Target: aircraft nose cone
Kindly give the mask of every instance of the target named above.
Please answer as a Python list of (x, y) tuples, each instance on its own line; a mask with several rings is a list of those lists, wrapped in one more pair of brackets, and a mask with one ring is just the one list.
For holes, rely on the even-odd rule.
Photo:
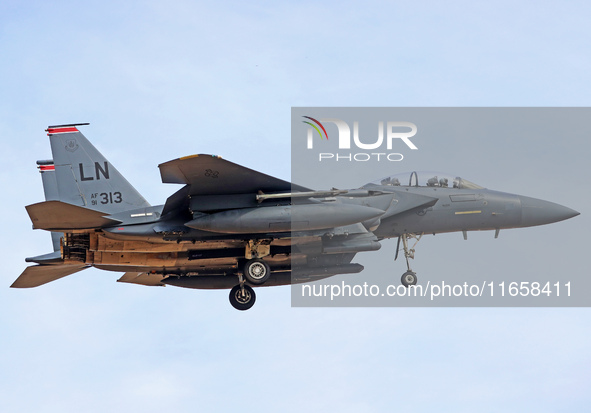
[(580, 214), (579, 212), (564, 206), (554, 203), (538, 199), (523, 196), (519, 196), (521, 203), (522, 226), (524, 227), (542, 225), (557, 222), (571, 218)]

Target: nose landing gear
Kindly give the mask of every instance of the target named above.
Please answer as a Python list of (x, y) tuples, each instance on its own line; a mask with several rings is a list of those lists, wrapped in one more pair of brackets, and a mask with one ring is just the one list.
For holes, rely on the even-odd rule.
[[(401, 282), (405, 287), (409, 287), (417, 284), (418, 280), (415, 272), (411, 270), (409, 259), (414, 259), (415, 247), (420, 240), (423, 234), (418, 235), (414, 234), (406, 234), (406, 233), (399, 236), (395, 259), (397, 259), (400, 245), (400, 241), (402, 240), (403, 248), (407, 266), (407, 271), (403, 274), (401, 278)], [(409, 250), (408, 245), (408, 239), (416, 239), (414, 245)]]
[(409, 270), (402, 275), (401, 280), (402, 284), (407, 288), (412, 285), (412, 286), (416, 285), (418, 280), (417, 281), (416, 273), (412, 271)]

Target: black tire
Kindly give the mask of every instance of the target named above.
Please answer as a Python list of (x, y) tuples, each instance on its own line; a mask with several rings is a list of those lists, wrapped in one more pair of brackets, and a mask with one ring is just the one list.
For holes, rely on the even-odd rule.
[(244, 276), (249, 283), (255, 285), (260, 285), (264, 283), (270, 278), (271, 272), (269, 265), (264, 261), (260, 259), (252, 259), (247, 261), (245, 265), (243, 270)]
[(229, 295), (229, 299), (232, 306), (238, 310), (244, 311), (250, 309), (254, 304), (256, 300), (256, 295), (253, 289), (249, 285), (244, 285), (244, 296), (242, 296), (242, 290), (240, 285), (236, 285), (236, 286), (232, 288)]
[(401, 280), (402, 284), (406, 287), (412, 286), (416, 285), (418, 280), (416, 276), (416, 273), (412, 271), (407, 271), (402, 275)]

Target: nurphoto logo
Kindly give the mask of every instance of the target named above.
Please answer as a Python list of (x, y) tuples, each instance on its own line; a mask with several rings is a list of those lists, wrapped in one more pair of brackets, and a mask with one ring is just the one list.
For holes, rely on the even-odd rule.
[[(359, 121), (353, 121), (353, 140), (351, 140), (351, 128), (345, 121), (335, 118), (327, 118), (318, 120), (309, 116), (302, 116), (307, 119), (301, 122), (308, 124), (307, 135), (307, 149), (313, 149), (315, 132), (319, 135), (321, 140), (326, 140), (321, 145), (326, 145), (329, 140), (328, 133), (324, 124), (329, 123), (336, 125), (338, 132), (338, 148), (340, 152), (325, 152), (319, 153), (319, 161), (327, 160), (340, 161), (351, 161), (364, 162), (372, 159), (377, 160), (400, 161), (404, 158), (402, 154), (392, 152), (395, 140), (401, 140), (410, 150), (418, 150), (417, 146), (409, 139), (417, 134), (417, 127), (414, 123), (402, 121), (379, 121), (377, 127), (377, 138), (372, 142), (362, 141), (359, 135)], [(351, 150), (352, 142), (356, 148), (366, 151), (377, 151), (375, 152), (360, 152), (354, 153), (349, 151), (341, 152), (343, 150)]]

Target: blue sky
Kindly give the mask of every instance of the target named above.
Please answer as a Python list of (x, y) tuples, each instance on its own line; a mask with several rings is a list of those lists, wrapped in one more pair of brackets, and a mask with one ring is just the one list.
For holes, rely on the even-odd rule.
[[(584, 2), (360, 2), (172, 2), (1, 2), (0, 7), (0, 136), (5, 149), (0, 181), (4, 201), (2, 226), (6, 233), (0, 242), (5, 263), (0, 316), (0, 411), (212, 411), (245, 410), (379, 412), (399, 408), (406, 411), (588, 411), (590, 316), (589, 309), (517, 309), (291, 308), (289, 287), (261, 289), (255, 308), (243, 314), (229, 307), (226, 291), (196, 291), (170, 287), (152, 288), (114, 283), (119, 275), (91, 269), (30, 291), (7, 288), (25, 267), (24, 258), (50, 251), (49, 234), (33, 231), (24, 206), (42, 200), (42, 187), (34, 161), (52, 156), (44, 129), (54, 123), (90, 122), (83, 132), (152, 204), (162, 203), (177, 187), (161, 184), (157, 164), (188, 154), (209, 153), (287, 180), (290, 175), (290, 107), (295, 106), (584, 106), (590, 104), (589, 5)], [(491, 246), (492, 233), (477, 234), (466, 244), (458, 233), (430, 241), (416, 256), (425, 271), (461, 247), (464, 270), (554, 271), (559, 275), (585, 270), (589, 203), (587, 187), (589, 142), (564, 140), (549, 151), (520, 145), (494, 168), (460, 173), (498, 189), (556, 201), (582, 212), (581, 216), (561, 224), (507, 232)], [(540, 174), (550, 176), (555, 187), (522, 187)], [(403, 272), (401, 262), (392, 271)]]

